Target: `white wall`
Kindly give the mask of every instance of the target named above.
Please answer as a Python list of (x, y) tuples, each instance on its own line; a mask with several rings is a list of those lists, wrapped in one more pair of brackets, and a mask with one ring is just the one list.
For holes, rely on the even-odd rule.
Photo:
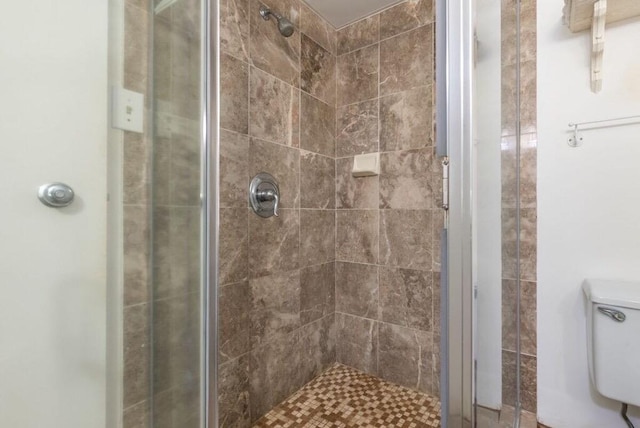
[[(106, 186), (108, 1), (101, 0), (68, 0), (60, 1), (18, 0), (4, 3), (0, 17), (0, 184), (2, 218), (0, 225), (0, 426), (10, 428), (98, 428), (105, 427), (106, 329)], [(51, 181), (64, 181), (76, 190), (76, 200), (69, 208), (59, 209), (47, 208), (36, 198), (38, 186)]]
[[(567, 123), (640, 114), (640, 20), (611, 25), (607, 27), (604, 66), (604, 87), (600, 94), (592, 94), (589, 87), (589, 33), (571, 34), (561, 23), (563, 1), (557, 0), (538, 0), (538, 127), (539, 131), (538, 180), (538, 412), (540, 421), (555, 428), (595, 428), (625, 426), (618, 413), (620, 404), (601, 397), (591, 387), (588, 375), (584, 299), (580, 288), (583, 279), (591, 277), (640, 280), (640, 125), (596, 130), (584, 133), (584, 145), (573, 149), (567, 145)], [(636, 426), (640, 426), (640, 411), (631, 408)]]

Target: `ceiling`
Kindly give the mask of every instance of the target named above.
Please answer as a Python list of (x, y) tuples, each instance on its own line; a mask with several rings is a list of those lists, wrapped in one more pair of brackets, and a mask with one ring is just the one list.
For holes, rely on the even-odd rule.
[(340, 28), (350, 23), (354, 22), (371, 14), (403, 1), (404, 0), (304, 0), (307, 4), (336, 28)]

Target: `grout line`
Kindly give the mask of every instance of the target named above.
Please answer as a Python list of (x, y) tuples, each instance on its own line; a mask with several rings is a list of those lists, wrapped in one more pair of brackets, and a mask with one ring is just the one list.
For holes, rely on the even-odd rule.
[(392, 36), (382, 39), (379, 37), (377, 42), (371, 43), (352, 50), (338, 55), (338, 58), (345, 55), (352, 54), (360, 50), (365, 49), (379, 43), (386, 42), (394, 38), (405, 35), (413, 31), (421, 29), (430, 25), (435, 25), (435, 20), (426, 23), (417, 27), (395, 34)]

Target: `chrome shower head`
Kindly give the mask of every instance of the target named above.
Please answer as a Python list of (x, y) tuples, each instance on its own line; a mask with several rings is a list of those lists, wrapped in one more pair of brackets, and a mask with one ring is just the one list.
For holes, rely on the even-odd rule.
[(277, 13), (272, 11), (267, 7), (263, 5), (260, 9), (260, 14), (264, 20), (269, 20), (272, 15), (277, 21), (278, 29), (281, 34), (285, 37), (290, 37), (294, 32), (294, 27), (292, 23), (288, 19)]

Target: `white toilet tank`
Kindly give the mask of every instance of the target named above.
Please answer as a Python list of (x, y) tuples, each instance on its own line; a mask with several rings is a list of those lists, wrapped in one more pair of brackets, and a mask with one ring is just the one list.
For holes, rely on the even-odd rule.
[(587, 299), (588, 307), (587, 315), (588, 357), (591, 380), (596, 390), (604, 396), (629, 405), (640, 406), (640, 282), (628, 282), (587, 279), (582, 286)]

